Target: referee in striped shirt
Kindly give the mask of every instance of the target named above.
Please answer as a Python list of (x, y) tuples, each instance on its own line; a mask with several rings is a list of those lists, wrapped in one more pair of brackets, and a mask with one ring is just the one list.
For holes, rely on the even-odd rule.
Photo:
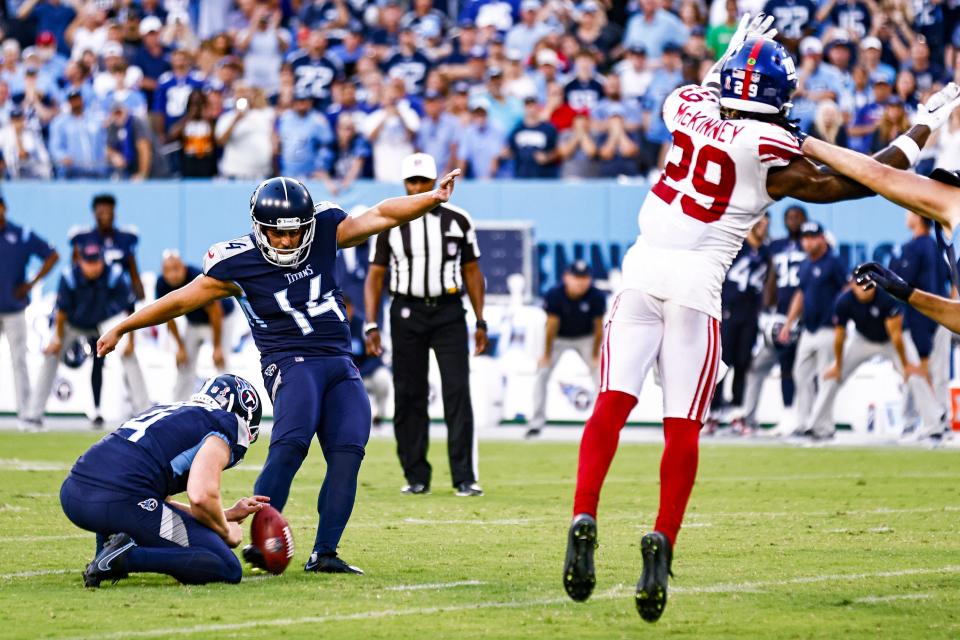
[[(429, 433), (428, 394), (429, 351), (433, 348), (439, 365), (452, 480), (458, 496), (483, 496), (477, 481), (477, 453), (469, 385), (468, 333), (462, 299), (465, 288), (477, 318), (475, 337), (476, 355), (483, 352), (487, 343), (487, 326), (483, 319), (484, 279), (479, 266), (480, 251), (473, 222), (465, 210), (443, 203), (423, 217), (378, 235), (365, 286), (365, 305), (367, 324), (363, 325), (368, 353), (377, 357), (382, 353), (380, 329), (377, 322), (388, 266), (390, 279), (394, 398), (394, 426), (398, 453), (407, 483), (401, 491), (408, 494), (425, 494), (430, 492), (431, 467), (427, 460)], [(436, 162), (429, 154), (417, 153), (405, 158), (400, 169), (408, 196), (433, 190), (437, 175)]]

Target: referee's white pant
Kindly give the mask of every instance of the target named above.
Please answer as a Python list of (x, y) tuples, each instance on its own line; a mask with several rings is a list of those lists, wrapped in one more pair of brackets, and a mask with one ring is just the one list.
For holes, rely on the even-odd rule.
[[(807, 421), (812, 412), (818, 386), (822, 386), (822, 373), (833, 361), (833, 353), (834, 331), (832, 327), (825, 327), (813, 331), (803, 330), (799, 339), (794, 367), (795, 397), (796, 414), (801, 425)], [(801, 426), (800, 431), (805, 430)]]
[(27, 365), (27, 328), (24, 310), (15, 312), (0, 314), (0, 334), (5, 334), (10, 348), (17, 412), (20, 419), (26, 418), (31, 389)]
[[(187, 357), (185, 362), (178, 366), (177, 380), (174, 392), (174, 401), (186, 401), (199, 388), (197, 376), (198, 353), (204, 342), (209, 342), (213, 345), (213, 335), (212, 328), (206, 324), (197, 324), (188, 322), (181, 337)], [(225, 332), (227, 324), (224, 320), (223, 328)], [(218, 374), (224, 372), (218, 370)]]
[(543, 427), (546, 421), (545, 416), (548, 384), (553, 371), (561, 357), (567, 350), (575, 350), (590, 370), (596, 385), (598, 370), (594, 365), (593, 351), (594, 339), (593, 333), (583, 337), (571, 338), (557, 336), (554, 341), (553, 348), (549, 364), (538, 371), (535, 386), (533, 416), (528, 427), (539, 429)]
[[(840, 388), (862, 364), (877, 356), (890, 360), (898, 372), (903, 373), (902, 365), (893, 343), (888, 340), (882, 343), (870, 341), (854, 329), (849, 333), (843, 348), (843, 361), (839, 379), (822, 380), (813, 409), (805, 426), (820, 436), (832, 434), (835, 430), (833, 412), (836, 396)], [(934, 400), (932, 386), (920, 376), (913, 375), (907, 381), (908, 388), (917, 400), (923, 422), (924, 429), (936, 430), (941, 423), (943, 415), (942, 409)], [(904, 339), (905, 354), (908, 362), (914, 365), (919, 364), (919, 357), (912, 340)]]
[[(100, 331), (79, 329), (66, 322), (60, 351), (52, 355), (45, 355), (36, 387), (33, 392), (26, 416), (27, 419), (39, 421), (44, 415), (47, 402), (53, 387), (63, 350), (79, 338), (95, 338), (100, 335)], [(149, 407), (150, 402), (147, 394), (145, 380), (135, 352), (130, 355), (120, 355), (132, 412), (135, 415)]]

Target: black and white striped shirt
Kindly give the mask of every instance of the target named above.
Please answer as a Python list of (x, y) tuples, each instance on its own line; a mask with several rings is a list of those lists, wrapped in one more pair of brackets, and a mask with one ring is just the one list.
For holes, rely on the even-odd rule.
[(463, 288), (462, 265), (479, 259), (480, 251), (473, 221), (465, 210), (443, 203), (425, 216), (378, 235), (371, 263), (385, 267), (390, 266), (391, 272), (389, 291), (394, 295), (405, 295), (422, 298), (461, 293)]

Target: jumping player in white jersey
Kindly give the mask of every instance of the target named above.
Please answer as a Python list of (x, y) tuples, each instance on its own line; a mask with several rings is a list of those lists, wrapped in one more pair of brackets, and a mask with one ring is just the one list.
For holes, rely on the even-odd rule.
[[(720, 372), (720, 294), (723, 278), (749, 230), (772, 203), (787, 196), (810, 202), (832, 202), (871, 195), (867, 188), (805, 159), (787, 117), (797, 77), (792, 58), (772, 37), (771, 20), (760, 15), (752, 23), (744, 16), (728, 50), (701, 85), (681, 86), (664, 101), (663, 117), (674, 138), (663, 174), (646, 198), (639, 214), (640, 236), (623, 261), (624, 288), (613, 302), (602, 349), (600, 392), (582, 438), (573, 513), (563, 577), (565, 589), (573, 600), (587, 600), (595, 584), (593, 554), (597, 539), (596, 517), (600, 491), (617, 447), (620, 432), (635, 404), (651, 365), (658, 365), (663, 390), (665, 446), (660, 467), (660, 504), (654, 530), (641, 539), (643, 566), (634, 601), (643, 620), (658, 621), (665, 607), (672, 551), (696, 476), (699, 434)], [(930, 133), (948, 116), (920, 107), (915, 126), (874, 157), (882, 163), (903, 168), (911, 166)]]

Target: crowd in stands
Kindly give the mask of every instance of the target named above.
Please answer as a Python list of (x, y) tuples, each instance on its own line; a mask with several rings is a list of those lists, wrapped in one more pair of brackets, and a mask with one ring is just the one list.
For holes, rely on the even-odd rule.
[[(960, 78), (960, 2), (934, 0), (776, 0), (606, 0), (40, 0), (6, 0), (0, 4), (0, 153), (7, 178), (111, 178), (139, 180), (164, 177), (258, 179), (277, 173), (320, 180), (335, 194), (360, 177), (399, 183), (400, 159), (417, 150), (434, 155), (442, 172), (460, 166), (469, 179), (639, 177), (658, 171), (670, 135), (661, 118), (661, 103), (677, 85), (698, 81), (724, 50), (743, 12), (773, 14), (781, 42), (796, 56), (799, 81), (792, 114), (811, 134), (865, 152), (877, 151), (908, 127), (917, 104), (947, 81)], [(926, 151), (920, 169), (960, 168), (960, 120), (957, 116)]]

